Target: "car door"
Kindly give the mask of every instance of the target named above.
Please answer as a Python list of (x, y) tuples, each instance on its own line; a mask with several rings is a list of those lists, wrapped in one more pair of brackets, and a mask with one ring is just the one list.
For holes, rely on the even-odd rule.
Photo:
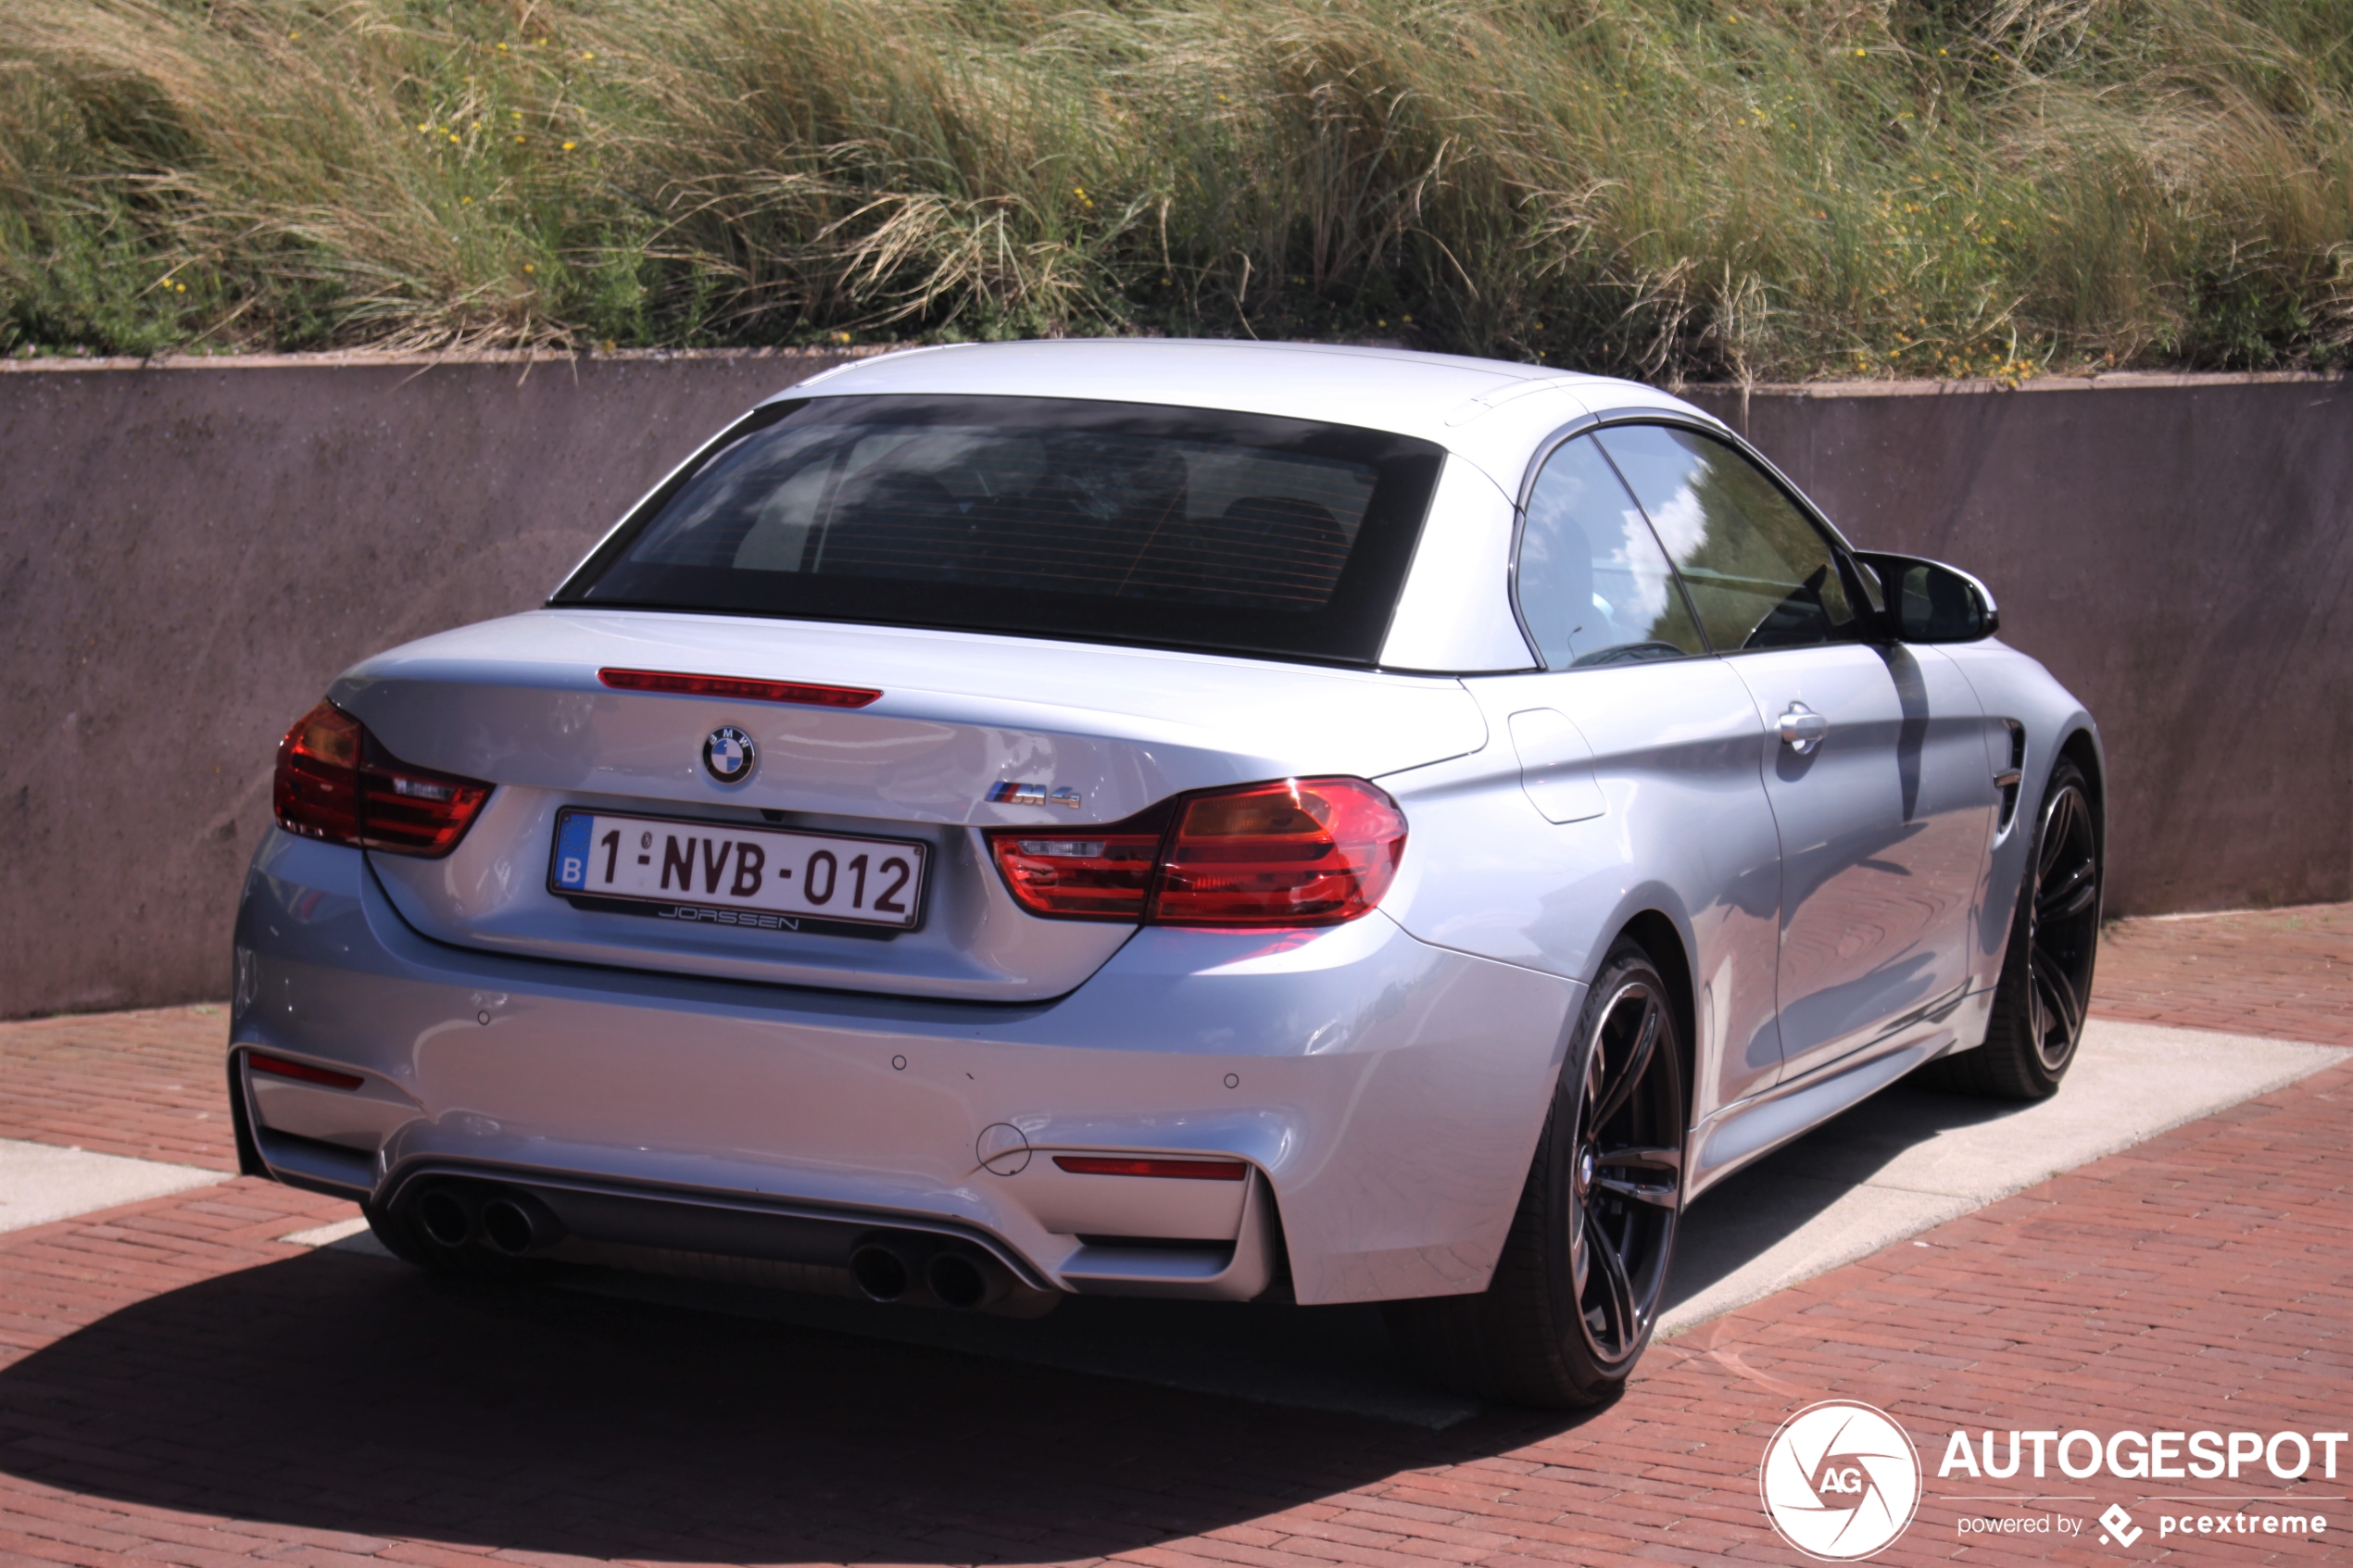
[(1961, 672), (1937, 651), (1871, 640), (1858, 576), (1832, 540), (1765, 470), (1730, 444), (1689, 428), (1642, 423), (1608, 428), (1597, 437), (1656, 528), (1711, 644), (1752, 695), (1765, 729), (1760, 771), (1780, 834), (1781, 872), (1778, 997), (1784, 1082), (1856, 1052), (1916, 1042), (1945, 1026), (1968, 990), (1972, 921), (1982, 894), (1994, 792), (1985, 758), (1982, 709)]
[(1528, 495), (1514, 583), (1521, 616), (1545, 670), (1466, 682), (1517, 754), (1523, 788), (1551, 841), (1529, 847), (1538, 859), (1554, 854), (1579, 882), (1556, 899), (1564, 913), (1633, 894), (1633, 880), (1664, 882), (1678, 894), (1690, 926), (1699, 1064), (1692, 1110), (1695, 1120), (1772, 1084), (1781, 1058), (1774, 1014), (1780, 845), (1754, 762), (1763, 734), (1753, 703), (1740, 680), (1708, 651), (1664, 554), (1641, 511), (1589, 435), (1566, 441), (1546, 458)]

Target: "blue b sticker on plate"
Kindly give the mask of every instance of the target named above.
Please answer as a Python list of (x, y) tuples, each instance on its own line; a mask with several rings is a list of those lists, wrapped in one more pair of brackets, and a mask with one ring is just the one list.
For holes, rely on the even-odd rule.
[(578, 888), (586, 884), (594, 818), (583, 813), (566, 816), (560, 822), (555, 879), (560, 887)]

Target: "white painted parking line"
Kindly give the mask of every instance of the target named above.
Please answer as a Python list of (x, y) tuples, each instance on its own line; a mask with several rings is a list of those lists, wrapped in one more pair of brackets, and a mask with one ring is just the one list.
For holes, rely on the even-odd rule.
[(338, 1220), (333, 1224), (315, 1224), (309, 1229), (298, 1229), (286, 1236), (278, 1236), (279, 1241), (290, 1241), (296, 1246), (333, 1246), (338, 1241), (349, 1241), (355, 1236), (367, 1236), (367, 1221), (354, 1215), (350, 1220)]
[(1903, 1240), (2057, 1174), (2305, 1077), (2347, 1057), (2335, 1047), (2095, 1020), (2087, 1023), (2078, 1060), (2054, 1098), (2025, 1106), (1896, 1086), (1802, 1138), (1696, 1200), (1685, 1219), (1661, 1335), (1669, 1336)]
[(354, 1217), (344, 1221), (295, 1232), (278, 1238), (283, 1242), (312, 1248), (331, 1248), (338, 1253), (390, 1259), (391, 1255), (374, 1237), (364, 1217)]
[(232, 1179), (224, 1173), (182, 1165), (126, 1158), (32, 1142), (0, 1139), (0, 1232), (22, 1229)]

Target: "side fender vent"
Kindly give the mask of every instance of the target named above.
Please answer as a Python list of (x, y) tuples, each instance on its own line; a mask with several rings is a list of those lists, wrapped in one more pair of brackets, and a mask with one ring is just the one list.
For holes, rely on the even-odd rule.
[(2019, 720), (2006, 719), (2001, 721), (2008, 733), (2009, 753), (2007, 767), (1996, 778), (2000, 797), (1996, 834), (1997, 840), (2007, 836), (2014, 823), (2021, 794), (2026, 750), (2026, 733), (2024, 725)]

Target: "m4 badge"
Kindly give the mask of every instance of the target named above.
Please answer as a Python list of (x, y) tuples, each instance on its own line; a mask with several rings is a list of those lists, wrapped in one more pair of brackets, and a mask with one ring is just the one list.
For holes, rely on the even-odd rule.
[(993, 785), (984, 799), (988, 803), (1024, 805), (1056, 805), (1076, 810), (1082, 804), (1081, 793), (1070, 787), (1051, 787), (1044, 784), (1005, 782)]

